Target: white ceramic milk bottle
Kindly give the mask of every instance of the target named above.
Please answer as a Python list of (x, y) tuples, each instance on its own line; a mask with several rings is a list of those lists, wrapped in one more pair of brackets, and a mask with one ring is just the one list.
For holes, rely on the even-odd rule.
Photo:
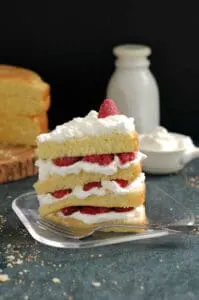
[(116, 68), (110, 79), (107, 89), (107, 98), (113, 99), (117, 105), (121, 113), (122, 113), (135, 118), (136, 130), (140, 133), (147, 133), (153, 130), (157, 126), (159, 125), (160, 114), (159, 107), (159, 90), (155, 79), (149, 68), (150, 63), (148, 57), (152, 51), (148, 46), (130, 44), (131, 45), (124, 45), (116, 46), (113, 50), (113, 52), (117, 58), (115, 64)]

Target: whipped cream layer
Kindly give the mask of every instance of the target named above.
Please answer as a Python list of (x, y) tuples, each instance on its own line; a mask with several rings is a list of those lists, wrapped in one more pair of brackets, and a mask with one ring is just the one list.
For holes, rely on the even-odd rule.
[(102, 181), (101, 184), (102, 185), (100, 188), (94, 187), (88, 191), (84, 191), (82, 187), (78, 186), (73, 189), (71, 193), (66, 195), (61, 198), (58, 198), (58, 199), (49, 193), (40, 195), (37, 196), (40, 204), (41, 205), (39, 206), (52, 204), (58, 201), (65, 199), (69, 198), (67, 197), (75, 196), (80, 199), (84, 199), (91, 195), (102, 196), (103, 196), (108, 192), (106, 191), (111, 192), (115, 194), (116, 195), (121, 195), (134, 192), (140, 189), (145, 181), (145, 177), (144, 173), (141, 173), (139, 177), (138, 177), (126, 187), (122, 187), (115, 181)]
[(145, 210), (144, 206), (142, 205), (136, 208), (131, 211), (127, 212), (112, 212), (102, 213), (94, 215), (87, 214), (83, 214), (79, 211), (75, 212), (72, 214), (68, 216), (65, 216), (62, 212), (58, 212), (57, 214), (59, 217), (68, 218), (72, 218), (83, 222), (87, 224), (99, 223), (103, 222), (121, 220), (126, 219), (124, 220), (128, 221), (128, 219), (132, 220), (132, 218), (136, 218), (139, 217), (144, 214)]
[(52, 142), (63, 142), (68, 139), (85, 137), (86, 136), (90, 136), (111, 135), (115, 131), (124, 134), (129, 134), (135, 130), (134, 118), (130, 117), (130, 118), (124, 115), (111, 115), (104, 118), (98, 118), (98, 112), (92, 110), (84, 117), (79, 117), (75, 118), (68, 122), (58, 126), (55, 129), (49, 133), (40, 134), (37, 138), (37, 143)]
[(97, 163), (92, 163), (84, 161), (79, 161), (69, 166), (64, 166), (60, 167), (55, 165), (52, 160), (42, 160), (40, 159), (36, 161), (36, 165), (39, 169), (39, 180), (45, 180), (50, 176), (48, 175), (56, 174), (62, 176), (69, 174), (79, 174), (81, 170), (90, 173), (98, 173), (107, 175), (111, 175), (115, 173), (116, 173), (118, 168), (122, 169), (126, 169), (130, 167), (131, 165), (139, 163), (142, 160), (146, 158), (146, 155), (140, 152), (139, 151), (136, 155), (135, 159), (124, 164), (121, 163), (120, 160), (117, 155), (114, 156), (114, 160), (108, 165), (100, 165)]
[(158, 125), (151, 133), (144, 135), (141, 137), (140, 142), (140, 146), (143, 151), (145, 150), (152, 151), (174, 151), (191, 147), (193, 146), (193, 143), (190, 137), (181, 135), (177, 135), (172, 133), (169, 133), (166, 128), (159, 126)]

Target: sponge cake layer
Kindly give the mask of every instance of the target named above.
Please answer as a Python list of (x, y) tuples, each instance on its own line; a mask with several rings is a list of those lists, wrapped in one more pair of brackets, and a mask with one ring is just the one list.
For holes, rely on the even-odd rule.
[(106, 195), (102, 196), (91, 195), (87, 197), (84, 199), (80, 199), (74, 196), (70, 196), (62, 200), (56, 199), (58, 200), (54, 203), (40, 206), (39, 211), (42, 217), (43, 216), (44, 216), (54, 212), (58, 211), (63, 208), (73, 206), (84, 206), (107, 207), (120, 207), (124, 208), (129, 207), (135, 207), (139, 206), (143, 204), (145, 200), (145, 185), (143, 182), (136, 191), (122, 195), (117, 195), (113, 193), (107, 193)]
[(111, 135), (107, 136), (87, 136), (82, 138), (72, 139), (74, 138), (68, 139), (61, 143), (49, 141), (38, 144), (37, 153), (38, 157), (42, 159), (51, 159), (59, 157), (68, 156), (81, 156), (97, 154), (110, 154), (128, 152), (137, 152), (139, 149), (139, 138), (137, 132), (134, 131), (130, 134), (122, 134), (114, 131)]
[(122, 179), (130, 181), (132, 181), (138, 177), (140, 175), (141, 171), (141, 164), (139, 163), (135, 165), (131, 165), (129, 168), (125, 169), (118, 169), (116, 173), (112, 175), (108, 175), (97, 173), (89, 173), (82, 171), (78, 174), (68, 174), (64, 176), (59, 175), (55, 174), (49, 176), (47, 180), (37, 181), (34, 185), (35, 190), (39, 194), (44, 194), (50, 192), (55, 192), (53, 191), (69, 188), (73, 188), (76, 186), (82, 186), (87, 183), (92, 182), (100, 182), (103, 180), (107, 180)]

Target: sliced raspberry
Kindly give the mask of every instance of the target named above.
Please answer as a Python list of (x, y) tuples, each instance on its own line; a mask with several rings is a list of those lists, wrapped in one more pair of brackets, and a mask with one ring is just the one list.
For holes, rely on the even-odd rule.
[(116, 155), (118, 156), (121, 163), (124, 164), (130, 161), (133, 161), (135, 158), (135, 153), (133, 152), (124, 152), (126, 153), (121, 153)]
[(101, 183), (99, 182), (89, 182), (91, 183), (84, 184), (83, 189), (85, 191), (87, 191), (91, 189), (96, 187), (99, 188), (101, 187)]
[(111, 115), (115, 115), (120, 114), (120, 113), (116, 105), (112, 99), (105, 99), (101, 105), (99, 110), (98, 117), (99, 118), (104, 118)]
[(118, 212), (126, 212), (134, 210), (135, 209), (131, 207), (129, 208), (124, 208), (120, 207), (122, 208), (119, 207), (118, 208), (114, 208), (115, 211)]
[(125, 187), (128, 185), (128, 180), (119, 179), (115, 179), (117, 180), (113, 180), (115, 181), (122, 187), (124, 188)]
[(110, 212), (111, 210), (110, 208), (104, 207), (98, 207), (87, 206), (80, 208), (80, 212), (83, 214), (87, 214), (94, 215), (104, 213)]
[(62, 211), (62, 212), (65, 216), (70, 215), (75, 212), (79, 210), (79, 207), (73, 206), (69, 207), (66, 207), (60, 210)]
[(108, 165), (113, 161), (114, 157), (114, 155), (112, 154), (103, 154), (101, 155), (89, 155), (84, 157), (83, 160), (84, 161), (92, 163), (98, 163), (100, 165)]
[(68, 156), (64, 157), (53, 159), (53, 163), (58, 166), (67, 166), (71, 165), (80, 160), (81, 160), (81, 157), (66, 157)]
[(55, 197), (56, 198), (61, 198), (66, 195), (71, 193), (73, 191), (70, 189), (66, 189), (62, 190), (58, 190), (56, 191), (51, 193), (51, 195)]

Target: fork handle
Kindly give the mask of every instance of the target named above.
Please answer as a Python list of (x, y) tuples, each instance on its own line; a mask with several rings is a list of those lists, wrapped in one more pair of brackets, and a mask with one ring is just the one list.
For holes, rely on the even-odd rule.
[(137, 228), (141, 228), (151, 230), (149, 229), (156, 230), (163, 230), (167, 231), (171, 233), (175, 233), (192, 234), (199, 234), (199, 224), (189, 225), (180, 225), (174, 224), (168, 225), (164, 226), (166, 225), (153, 224), (150, 224), (148, 225), (141, 226)]
[(113, 224), (111, 225), (98, 226), (97, 230), (105, 228), (114, 227), (122, 227), (139, 229), (152, 230), (162, 230), (166, 231), (170, 233), (174, 233), (193, 234), (199, 234), (199, 224), (189, 225), (179, 225), (175, 224), (167, 225), (154, 224), (142, 225), (130, 225), (132, 224), (126, 225)]
[(162, 230), (163, 229), (174, 232), (178, 233), (191, 234), (199, 234), (199, 224), (195, 224), (193, 225), (169, 225), (164, 228), (163, 226)]

